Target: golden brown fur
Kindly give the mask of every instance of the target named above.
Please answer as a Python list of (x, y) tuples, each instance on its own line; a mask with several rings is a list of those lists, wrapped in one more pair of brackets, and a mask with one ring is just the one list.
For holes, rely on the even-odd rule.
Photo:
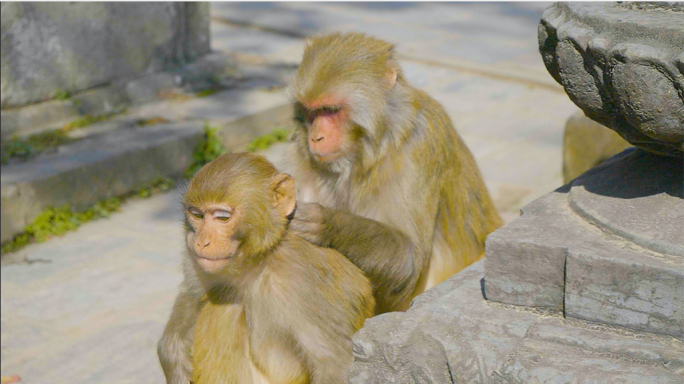
[[(439, 103), (423, 92), (407, 84), (393, 56), (394, 48), (391, 44), (356, 33), (326, 35), (309, 41), (292, 88), (294, 98), (297, 127), (289, 153), (298, 183), (299, 208), (291, 225), (294, 232), (316, 244), (338, 250), (363, 270), (373, 283), (378, 313), (406, 309), (414, 296), (435, 285), (482, 257), (486, 236), (502, 224), (492, 203), (473, 157), (453, 127), (448, 116)], [(313, 131), (336, 134), (328, 136), (337, 141), (321, 148), (318, 135), (314, 143)], [(312, 151), (322, 152), (332, 147), (333, 160), (321, 161)], [(319, 115), (326, 119), (319, 124)]]
[[(186, 279), (159, 346), (160, 359), (169, 383), (189, 383), (191, 377), (195, 384), (235, 383), (248, 384), (346, 383), (348, 368), (352, 361), (351, 337), (374, 312), (374, 302), (369, 281), (357, 267), (336, 251), (316, 246), (287, 231), (287, 219), (294, 209), (294, 185), (290, 177), (279, 173), (263, 158), (247, 154), (223, 155), (203, 168), (191, 183), (185, 197), (188, 258), (185, 263)], [(206, 231), (219, 233), (210, 237)]]

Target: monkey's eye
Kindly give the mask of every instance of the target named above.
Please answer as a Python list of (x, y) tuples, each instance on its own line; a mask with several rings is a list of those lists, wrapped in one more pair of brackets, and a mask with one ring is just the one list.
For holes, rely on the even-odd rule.
[(319, 114), (328, 115), (333, 115), (337, 113), (341, 110), (341, 107), (339, 106), (325, 106), (319, 109)]
[(204, 216), (204, 214), (202, 212), (195, 208), (189, 208), (188, 211), (191, 215), (198, 219), (202, 219)]
[(231, 214), (230, 212), (221, 210), (222, 211), (218, 211), (214, 212), (213, 217), (222, 222), (226, 222), (230, 220), (231, 216)]

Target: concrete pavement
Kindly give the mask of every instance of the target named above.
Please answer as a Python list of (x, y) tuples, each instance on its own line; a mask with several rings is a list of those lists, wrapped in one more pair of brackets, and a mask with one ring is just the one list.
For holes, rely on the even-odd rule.
[[(400, 62), (409, 81), (442, 102), (475, 157), (499, 209), (507, 222), (516, 216), (520, 206), (561, 185), (561, 158), (562, 130), (565, 120), (577, 109), (546, 72), (536, 50), (536, 26), (544, 6), (538, 3), (456, 4), (411, 4), (213, 3), (212, 47), (229, 52), (256, 82), (262, 73), (291, 76), (303, 50), (303, 36), (331, 30), (363, 30), (398, 44)], [(1, 270), (2, 375), (20, 374), (26, 384), (55, 383), (163, 383), (163, 376), (157, 362), (155, 346), (166, 321), (181, 278), (179, 265), (183, 247), (179, 189), (144, 200), (131, 200), (109, 219), (88, 223), (75, 232), (42, 244), (32, 245), (4, 260)], [(273, 160), (282, 155), (282, 145), (267, 151)], [(205, 98), (207, 104), (216, 109), (218, 100)]]

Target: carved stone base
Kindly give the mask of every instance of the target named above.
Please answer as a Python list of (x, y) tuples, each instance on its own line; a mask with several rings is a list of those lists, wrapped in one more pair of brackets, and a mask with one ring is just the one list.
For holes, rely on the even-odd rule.
[(351, 369), (349, 383), (354, 384), (420, 383), (540, 383), (649, 384), (681, 383), (684, 372), (684, 343), (672, 337), (634, 332), (620, 328), (613, 328), (528, 310), (519, 307), (489, 302), (482, 296), (483, 262), (479, 262), (418, 297), (407, 312), (395, 312), (368, 319), (365, 326), (353, 338), (355, 361)]
[(658, 156), (642, 150), (629, 149), (577, 178), (574, 182), (546, 195), (525, 207), (522, 216), (489, 236), (486, 245), (486, 291), (489, 299), (497, 302), (557, 310), (567, 316), (684, 338), (684, 167), (682, 159)]

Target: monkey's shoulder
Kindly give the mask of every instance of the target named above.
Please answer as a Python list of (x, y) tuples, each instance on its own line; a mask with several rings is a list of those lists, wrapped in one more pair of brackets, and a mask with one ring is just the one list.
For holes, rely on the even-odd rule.
[(344, 256), (334, 249), (317, 246), (302, 238), (291, 233), (286, 233), (280, 246), (276, 251), (279, 257), (277, 258), (284, 268), (288, 266), (298, 269), (307, 269), (319, 271), (328, 274), (336, 274), (344, 273), (340, 278), (357, 276), (363, 278), (363, 272)]
[(332, 249), (317, 246), (296, 235), (287, 233), (271, 259), (268, 268), (281, 277), (278, 282), (283, 290), (296, 290), (300, 294), (302, 286), (309, 286), (313, 290), (303, 293), (308, 297), (319, 295), (330, 300), (343, 300), (353, 297), (372, 297), (372, 290), (370, 282), (363, 272), (344, 256), (340, 253)]

